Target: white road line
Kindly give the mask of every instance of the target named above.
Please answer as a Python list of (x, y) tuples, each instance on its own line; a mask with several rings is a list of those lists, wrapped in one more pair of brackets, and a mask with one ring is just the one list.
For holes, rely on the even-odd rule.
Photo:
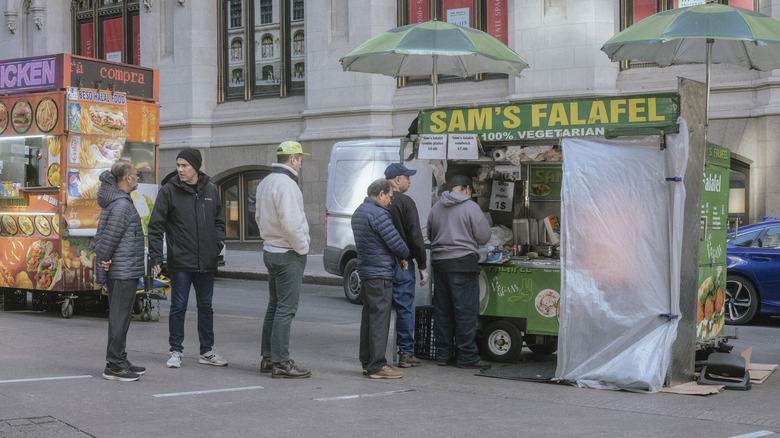
[(749, 438), (760, 437), (774, 434), (774, 432), (763, 430), (764, 431), (759, 431), (747, 434), (740, 435), (731, 437), (729, 438)]
[(74, 379), (91, 378), (94, 376), (88, 375), (82, 375), (80, 376), (68, 376), (56, 377), (34, 378), (26, 379), (4, 380), (0, 380), (0, 384), (5, 383), (33, 382), (38, 381), (64, 380), (69, 379)]
[(367, 397), (371, 397), (391, 395), (417, 391), (413, 389), (407, 389), (405, 390), (400, 390), (369, 394), (363, 394), (342, 396), (321, 398), (316, 398), (312, 400), (317, 401), (326, 401), (343, 400), (360, 398)]
[(253, 386), (251, 387), (230, 388), (222, 389), (196, 391), (175, 393), (155, 394), (154, 393), (153, 397), (168, 397), (188, 395), (194, 395), (214, 393), (225, 392), (239, 391), (257, 389), (262, 389), (265, 387), (259, 386)]

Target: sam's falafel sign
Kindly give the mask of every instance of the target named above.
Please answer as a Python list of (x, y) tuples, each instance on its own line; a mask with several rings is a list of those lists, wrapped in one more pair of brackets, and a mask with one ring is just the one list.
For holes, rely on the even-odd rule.
[(479, 135), (481, 141), (505, 141), (555, 139), (566, 137), (587, 137), (591, 136), (610, 137), (621, 135), (642, 135), (678, 132), (679, 98), (678, 94), (653, 94), (602, 98), (508, 104), (468, 107), (437, 108), (420, 111), (418, 130), (420, 134), (471, 133)]

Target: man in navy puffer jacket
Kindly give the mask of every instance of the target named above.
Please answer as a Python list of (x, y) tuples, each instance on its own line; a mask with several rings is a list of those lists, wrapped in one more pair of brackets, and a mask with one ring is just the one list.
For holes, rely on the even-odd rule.
[(361, 321), (359, 358), (365, 374), (372, 378), (399, 378), (403, 376), (403, 372), (388, 365), (385, 355), (387, 347), (389, 328), (392, 306), (392, 283), (398, 258), (404, 259), (409, 256), (409, 250), (393, 224), (390, 214), (386, 207), (390, 204), (393, 190), (389, 180), (376, 180), (368, 188), (366, 198), (353, 214), (351, 224), (356, 244), (358, 264), (357, 268), (361, 283), (360, 297), (363, 304)]
[(139, 278), (144, 275), (144, 236), (140, 217), (129, 194), (137, 188), (139, 178), (135, 166), (128, 161), (120, 160), (113, 165), (110, 171), (104, 171), (99, 178), (102, 183), (97, 194), (97, 201), (101, 209), (99, 222), (95, 238), (96, 260), (96, 283), (107, 285), (109, 305), (108, 341), (106, 355), (106, 367), (102, 376), (108, 380), (131, 381), (138, 380), (139, 376), (145, 372), (145, 368), (133, 365), (128, 361), (125, 345)]

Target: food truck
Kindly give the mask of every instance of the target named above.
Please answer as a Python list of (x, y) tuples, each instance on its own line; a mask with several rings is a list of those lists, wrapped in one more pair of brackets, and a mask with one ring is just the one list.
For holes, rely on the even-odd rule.
[[(506, 362), (517, 359), (524, 345), (534, 352), (551, 353), (557, 350), (562, 308), (561, 303), (562, 281), (575, 282), (561, 267), (561, 248), (567, 245), (571, 252), (583, 250), (578, 242), (564, 242), (562, 191), (566, 139), (608, 139), (625, 138), (639, 142), (662, 161), (667, 137), (680, 133), (681, 93), (652, 94), (425, 109), (418, 114), (417, 158), (430, 160), (433, 176), (434, 202), (455, 174), (471, 176), (475, 190), (474, 199), (492, 223), (492, 240), (480, 256), (480, 298), (479, 317), (481, 353), (491, 360)], [(722, 314), (722, 307), (711, 312), (709, 321), (699, 320), (699, 340), (716, 335), (723, 327), (712, 327), (713, 314)], [(702, 251), (717, 246), (725, 247), (725, 232), (716, 229), (705, 242), (702, 230)], [(652, 318), (675, 322), (681, 313), (673, 297), (671, 308), (659, 312)], [(709, 198), (707, 214), (723, 213), (728, 199)], [(432, 347), (430, 327), (417, 327), (417, 334), (427, 336), (421, 347), (425, 351)], [(682, 175), (668, 175), (659, 185), (682, 185)], [(633, 249), (628, 242), (636, 242), (630, 228), (626, 231), (626, 259), (632, 258)], [(704, 123), (689, 114), (692, 124), (690, 132), (700, 136)], [(604, 191), (619, 187), (624, 176), (616, 174)], [(675, 283), (679, 292), (681, 273), (672, 269), (669, 283)], [(712, 271), (712, 258), (702, 259), (702, 274)], [(702, 335), (701, 326), (709, 324), (708, 334)], [(689, 200), (695, 204), (701, 199), (688, 194)], [(659, 289), (666, 292), (675, 287), (668, 284)], [(725, 279), (724, 268), (715, 270)], [(598, 261), (598, 252), (590, 260)], [(610, 218), (596, 218), (599, 223)], [(424, 315), (418, 310), (418, 319)]]
[(135, 163), (141, 180), (138, 190), (131, 194), (146, 229), (157, 188), (158, 176), (157, 169), (159, 133), (158, 70), (127, 65), (67, 54), (59, 54), (31, 58), (0, 61), (0, 247), (0, 280), (2, 309), (26, 309), (28, 292), (32, 295), (33, 310), (60, 310), (65, 318), (72, 316), (76, 297), (92, 298), (104, 302), (94, 280), (95, 258), (93, 243), (100, 211), (96, 199), (100, 174), (122, 157)]

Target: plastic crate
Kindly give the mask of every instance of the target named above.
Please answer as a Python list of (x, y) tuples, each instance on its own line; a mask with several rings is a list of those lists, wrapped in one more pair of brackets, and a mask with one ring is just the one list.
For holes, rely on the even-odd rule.
[(434, 307), (430, 305), (416, 307), (415, 312), (415, 356), (419, 358), (434, 360), (436, 359), (436, 351), (434, 333)]
[(0, 311), (25, 310), (27, 302), (27, 292), (20, 290), (14, 290), (16, 291), (6, 292), (0, 293)]

